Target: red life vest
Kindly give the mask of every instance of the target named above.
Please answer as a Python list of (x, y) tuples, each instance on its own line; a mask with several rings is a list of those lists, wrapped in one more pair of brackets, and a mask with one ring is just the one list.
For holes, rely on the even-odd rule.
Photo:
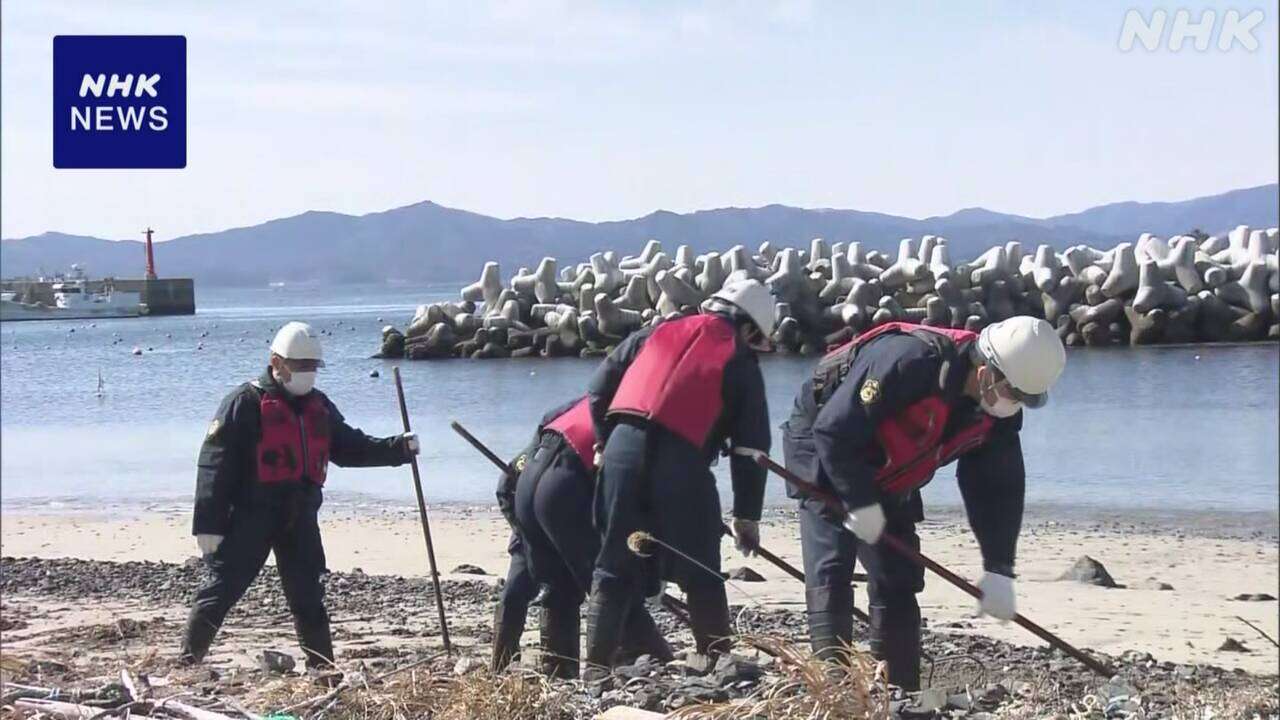
[(257, 473), (259, 481), (265, 483), (299, 482), (305, 477), (315, 484), (322, 486), (325, 480), (330, 454), (330, 436), (329, 415), (326, 405), (320, 395), (312, 394), (301, 401), (302, 411), (298, 414), (289, 403), (278, 395), (263, 392), (260, 399), (261, 433), (257, 448)]
[[(981, 412), (977, 420), (962, 427), (943, 440), (952, 408), (941, 396), (941, 378), (938, 391), (910, 405), (895, 416), (881, 421), (876, 430), (877, 442), (886, 460), (875, 476), (878, 486), (887, 493), (907, 493), (929, 483), (937, 469), (985, 442), (993, 425), (993, 417)], [(858, 349), (875, 337), (895, 332), (907, 333), (937, 348), (947, 364), (957, 353), (957, 346), (974, 342), (978, 334), (966, 330), (934, 327), (896, 322), (878, 326), (828, 353), (820, 362), (814, 378), (815, 396), (819, 406), (828, 399), (847, 374)]]
[(723, 410), (722, 381), (725, 367), (736, 351), (735, 330), (730, 322), (718, 316), (702, 314), (664, 322), (654, 330), (626, 372), (610, 405), (609, 412), (636, 415), (658, 424), (701, 449)]
[(562, 436), (575, 451), (588, 473), (594, 473), (595, 469), (594, 457), (595, 433), (590, 411), (589, 401), (585, 397), (545, 426), (544, 430), (555, 432)]

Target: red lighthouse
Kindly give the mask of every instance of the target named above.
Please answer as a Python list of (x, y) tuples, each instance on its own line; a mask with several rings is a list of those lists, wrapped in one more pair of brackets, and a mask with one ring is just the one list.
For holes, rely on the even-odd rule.
[(144, 231), (146, 246), (146, 267), (145, 278), (149, 280), (153, 280), (157, 278), (153, 254), (152, 239), (153, 230), (149, 227)]

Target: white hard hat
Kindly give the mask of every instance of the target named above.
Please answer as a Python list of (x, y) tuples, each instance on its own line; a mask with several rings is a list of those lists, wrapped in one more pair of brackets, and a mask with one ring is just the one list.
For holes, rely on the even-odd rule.
[(713, 294), (703, 307), (713, 306), (716, 300), (723, 301), (745, 312), (766, 337), (771, 336), (774, 329), (775, 304), (773, 295), (766, 285), (757, 280), (745, 280), (726, 285), (720, 290)]
[(1044, 320), (1028, 316), (1018, 316), (987, 326), (979, 335), (978, 348), (987, 361), (1003, 374), (1016, 391), (1024, 405), (1031, 408), (1041, 407), (1048, 401), (1048, 389), (1057, 381), (1065, 366), (1066, 357), (1064, 347), (1053, 326)]
[(292, 321), (285, 324), (276, 334), (270, 346), (271, 352), (285, 359), (315, 360), (320, 368), (324, 366), (322, 350), (318, 335), (310, 325), (300, 322)]

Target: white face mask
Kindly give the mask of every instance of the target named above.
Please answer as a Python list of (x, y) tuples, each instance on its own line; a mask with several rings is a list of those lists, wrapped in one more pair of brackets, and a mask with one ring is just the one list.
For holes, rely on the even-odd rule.
[[(996, 389), (996, 383), (989, 381), (984, 389), (980, 382), (979, 392), (979, 401), (981, 409), (986, 413), (997, 418), (1007, 418), (1015, 415), (1022, 410), (1022, 404), (999, 393)], [(994, 397), (995, 401), (989, 401), (988, 396)], [(992, 378), (989, 372), (985, 377)]]
[(281, 383), (282, 387), (290, 394), (296, 396), (305, 395), (313, 389), (315, 382), (317, 373), (314, 371), (293, 371), (290, 376), (289, 380)]

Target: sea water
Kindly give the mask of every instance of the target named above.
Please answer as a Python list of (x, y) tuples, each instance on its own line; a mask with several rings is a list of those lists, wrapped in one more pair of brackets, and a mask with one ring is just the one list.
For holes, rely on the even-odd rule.
[[(4, 323), (0, 328), (0, 497), (7, 509), (189, 506), (198, 449), (220, 400), (236, 386), (264, 370), (273, 332), (290, 319), (307, 321), (322, 332), (327, 362), (317, 381), (350, 423), (377, 437), (402, 432), (391, 369), (400, 365), (413, 429), (422, 437), (421, 469), (428, 501), (491, 503), (498, 471), (448, 428), (457, 419), (502, 456), (511, 457), (527, 443), (544, 410), (581, 394), (598, 361), (575, 359), (409, 361), (373, 359), (384, 323), (404, 328), (418, 303), (457, 298), (457, 285), (419, 288), (345, 287), (262, 289), (199, 289), (195, 316), (85, 321)], [(1278, 434), (1280, 344), (1263, 344), (1069, 350), (1067, 367), (1046, 408), (1027, 413), (1022, 434), (1029, 506), (1108, 511), (1276, 511), (1280, 457)], [(408, 468), (331, 469), (326, 492), (331, 502), (386, 504), (412, 501), (413, 491)], [(776, 429), (788, 416), (796, 392), (814, 364), (812, 358), (762, 357), (777, 458), (782, 444)], [(931, 507), (959, 505), (952, 466), (939, 472), (924, 494)], [(771, 477), (767, 502), (786, 502), (780, 483)], [(727, 462), (716, 468), (728, 507)]]

